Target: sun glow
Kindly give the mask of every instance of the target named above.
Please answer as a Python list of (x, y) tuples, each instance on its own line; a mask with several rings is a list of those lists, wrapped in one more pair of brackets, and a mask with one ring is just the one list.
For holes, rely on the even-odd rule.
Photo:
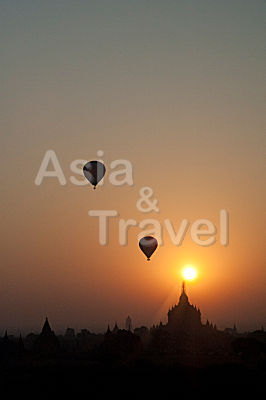
[(186, 265), (183, 270), (182, 273), (183, 278), (187, 281), (188, 280), (194, 280), (197, 276), (197, 271), (194, 266), (190, 265)]

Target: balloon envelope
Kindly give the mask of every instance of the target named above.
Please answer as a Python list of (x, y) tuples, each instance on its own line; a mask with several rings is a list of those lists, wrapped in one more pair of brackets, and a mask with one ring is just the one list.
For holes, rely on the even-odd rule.
[(83, 170), (84, 175), (89, 182), (94, 186), (94, 190), (96, 187), (96, 186), (101, 180), (104, 176), (106, 171), (105, 165), (98, 161), (89, 161), (84, 165)]
[(157, 241), (154, 237), (150, 236), (147, 236), (140, 239), (139, 244), (139, 246), (143, 253), (147, 256), (147, 260), (150, 260), (151, 255), (153, 254), (156, 249), (158, 245)]

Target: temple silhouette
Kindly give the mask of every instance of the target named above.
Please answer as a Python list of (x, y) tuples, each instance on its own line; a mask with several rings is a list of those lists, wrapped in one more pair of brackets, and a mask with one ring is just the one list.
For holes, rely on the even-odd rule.
[(185, 281), (182, 284), (182, 291), (179, 300), (178, 304), (171, 308), (168, 312), (168, 317), (167, 330), (171, 332), (175, 332), (179, 331), (188, 332), (194, 331), (199, 329), (202, 327), (201, 318), (201, 313), (199, 308), (190, 304), (188, 297), (185, 290)]
[(40, 334), (36, 340), (34, 344), (34, 351), (40, 354), (46, 355), (50, 355), (55, 354), (60, 351), (60, 345), (58, 340), (55, 334), (52, 330), (48, 321), (48, 318), (46, 317), (44, 325)]

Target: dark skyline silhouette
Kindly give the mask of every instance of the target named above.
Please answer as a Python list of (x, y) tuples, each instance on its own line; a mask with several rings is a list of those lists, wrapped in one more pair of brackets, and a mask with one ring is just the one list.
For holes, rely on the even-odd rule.
[[(200, 308), (190, 303), (185, 287), (185, 282), (183, 282), (180, 296), (177, 304), (168, 309), (166, 324), (160, 323), (149, 328), (145, 326), (137, 327), (133, 327), (132, 318), (128, 315), (125, 321), (125, 328), (120, 328), (116, 321), (111, 329), (109, 324), (105, 333), (94, 333), (84, 328), (76, 334), (75, 329), (68, 327), (63, 335), (56, 335), (51, 327), (47, 316), (40, 334), (29, 333), (22, 338), (21, 334), (17, 337), (13, 335), (8, 335), (7, 329), (1, 342), (5, 343), (9, 342), (18, 343), (21, 347), (25, 345), (23, 339), (27, 343), (26, 347), (35, 352), (52, 354), (57, 352), (60, 347), (60, 340), (58, 339), (69, 341), (79, 338), (87, 338), (94, 337), (103, 338), (109, 335), (115, 335), (121, 331), (129, 332), (143, 339), (147, 344), (147, 337), (152, 342), (155, 335), (158, 339), (158, 334), (165, 342), (166, 347), (169, 340), (184, 347), (184, 338), (189, 337), (194, 340), (196, 338), (216, 338), (224, 339), (240, 337), (246, 337), (252, 334), (251, 332), (242, 333), (238, 331), (236, 325), (220, 330), (217, 328), (216, 324), (207, 320), (205, 324), (202, 323)], [(263, 337), (264, 329), (262, 325), (261, 328), (253, 332), (261, 332)]]
[[(108, 325), (105, 334), (96, 334), (84, 328), (76, 334), (73, 328), (67, 328), (64, 335), (56, 335), (52, 329), (47, 316), (40, 334), (29, 333), (25, 336), (14, 337), (6, 332), (0, 340), (0, 368), (4, 373), (3, 386), (19, 381), (23, 388), (27, 386), (29, 382), (33, 387), (38, 386), (43, 379), (48, 380), (50, 389), (55, 387), (55, 382), (51, 375), (51, 364), (55, 368), (54, 372), (64, 380), (67, 375), (72, 381), (75, 388), (78, 383), (80, 393), (87, 393), (88, 389), (85, 382), (80, 383), (78, 379), (86, 374), (88, 379), (92, 378), (99, 383), (102, 376), (112, 380), (117, 373), (124, 375), (125, 380), (119, 383), (119, 389), (126, 388), (126, 382), (130, 382), (132, 378), (131, 374), (136, 375), (147, 384), (146, 378), (152, 375), (157, 376), (160, 370), (161, 390), (167, 381), (166, 372), (180, 383), (179, 391), (185, 391), (189, 376), (193, 375), (193, 381), (190, 388), (197, 389), (201, 388), (202, 373), (209, 377), (211, 371), (211, 376), (213, 380), (209, 385), (218, 384), (221, 379), (227, 379), (225, 386), (232, 383), (232, 378), (228, 372), (229, 365), (235, 375), (234, 379), (239, 385), (245, 375), (249, 377), (248, 388), (259, 382), (266, 372), (266, 333), (263, 328), (259, 330), (243, 334), (238, 332), (236, 326), (221, 331), (211, 322), (202, 323), (200, 309), (196, 306), (191, 304), (183, 283), (178, 303), (169, 309), (167, 324), (160, 323), (149, 328), (145, 326), (133, 327), (131, 316), (126, 317), (124, 328), (120, 328), (116, 322), (112, 328)], [(143, 395), (155, 389), (153, 385), (148, 384), (143, 391)], [(63, 394), (68, 385), (63, 385), (60, 390)], [(95, 395), (99, 394), (99, 389), (92, 387)], [(27, 379), (22, 373), (26, 368), (28, 372)], [(102, 386), (100, 392), (106, 392)], [(249, 375), (251, 367), (253, 374)], [(178, 390), (171, 385), (172, 390)]]

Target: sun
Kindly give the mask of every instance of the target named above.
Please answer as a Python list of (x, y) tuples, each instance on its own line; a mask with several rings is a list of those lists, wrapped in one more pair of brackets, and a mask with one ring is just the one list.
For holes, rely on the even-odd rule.
[(182, 277), (183, 275), (184, 280), (194, 280), (197, 276), (197, 271), (195, 267), (191, 265), (186, 265), (183, 270), (182, 273)]

